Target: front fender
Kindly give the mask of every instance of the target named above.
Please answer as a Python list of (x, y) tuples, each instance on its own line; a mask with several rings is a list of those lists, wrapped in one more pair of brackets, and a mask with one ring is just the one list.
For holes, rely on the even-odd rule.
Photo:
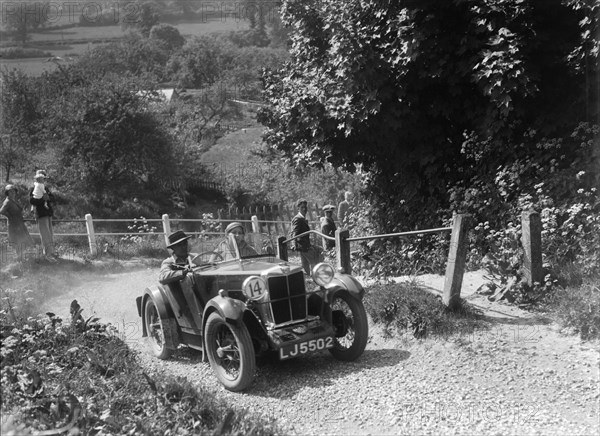
[(325, 287), (328, 302), (331, 302), (331, 299), (335, 293), (341, 290), (345, 290), (352, 296), (358, 299), (358, 300), (362, 300), (365, 292), (363, 286), (353, 276), (346, 274), (335, 274), (333, 280), (327, 285)]
[(161, 318), (166, 320), (170, 318), (175, 319), (172, 309), (165, 294), (165, 289), (161, 286), (151, 286), (153, 287), (146, 288), (142, 297), (141, 298), (141, 305), (138, 306), (142, 320), (142, 337), (146, 337), (147, 335), (144, 306), (145, 307), (147, 301), (151, 298), (154, 302)]
[(217, 295), (208, 302), (203, 312), (203, 324), (202, 328), (203, 330), (209, 315), (213, 312), (218, 312), (226, 321), (237, 325), (243, 321), (243, 316), (246, 309), (246, 304), (239, 300), (228, 297), (224, 297), (220, 295)]

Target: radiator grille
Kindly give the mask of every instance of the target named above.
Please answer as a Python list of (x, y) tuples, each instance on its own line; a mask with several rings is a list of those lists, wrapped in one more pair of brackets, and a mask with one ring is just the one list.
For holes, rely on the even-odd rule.
[(279, 324), (291, 321), (302, 320), (307, 317), (307, 304), (305, 290), (304, 273), (300, 271), (289, 276), (277, 277), (270, 277), (268, 281), (272, 311), (275, 324)]

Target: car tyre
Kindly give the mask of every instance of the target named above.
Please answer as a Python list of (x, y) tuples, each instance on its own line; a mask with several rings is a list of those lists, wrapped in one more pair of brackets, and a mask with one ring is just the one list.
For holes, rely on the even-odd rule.
[(368, 339), (368, 324), (366, 312), (361, 301), (345, 292), (341, 292), (334, 295), (331, 306), (333, 312), (343, 313), (345, 317), (345, 336), (335, 338), (334, 346), (328, 350), (336, 359), (344, 361), (354, 361), (362, 354), (366, 346)]
[(168, 359), (171, 355), (174, 348), (173, 344), (168, 344), (168, 338), (171, 337), (169, 329), (173, 328), (171, 320), (162, 319), (155, 303), (150, 297), (146, 302), (144, 310), (146, 329), (148, 335), (147, 340), (150, 351), (154, 356), (160, 359)]
[(244, 390), (253, 382), (256, 369), (256, 358), (250, 334), (245, 324), (234, 325), (225, 321), (216, 311), (208, 316), (205, 329), (205, 343), (207, 355), (211, 366), (217, 377), (227, 390), (235, 392)]

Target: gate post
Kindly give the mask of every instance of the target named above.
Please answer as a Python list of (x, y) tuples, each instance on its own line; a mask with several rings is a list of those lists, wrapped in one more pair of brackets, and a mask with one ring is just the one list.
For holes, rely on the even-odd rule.
[(260, 226), (257, 215), (253, 215), (251, 218), (252, 227), (252, 231), (255, 233), (260, 233)]
[(277, 248), (278, 257), (284, 261), (288, 261), (288, 255), (287, 246), (283, 241), (287, 240), (284, 236), (280, 236), (277, 240), (278, 243)]
[(97, 249), (95, 235), (94, 231), (92, 215), (90, 214), (86, 214), (85, 217), (86, 223), (86, 227), (90, 252), (91, 256), (96, 256), (97, 254)]
[(471, 217), (467, 214), (457, 214), (454, 218), (451, 237), (449, 253), (445, 277), (445, 282), (443, 292), (443, 302), (449, 309), (455, 309), (459, 307), (460, 303), (460, 294), (465, 266), (468, 243), (467, 237), (469, 222)]
[(524, 250), (524, 260), (523, 267), (524, 279), (529, 286), (533, 286), (534, 283), (542, 283), (543, 277), (541, 239), (541, 219), (539, 213), (534, 211), (525, 211), (521, 213), (522, 231), (522, 243)]
[(168, 237), (171, 232), (169, 215), (167, 214), (163, 214), (162, 217), (162, 221), (164, 234), (165, 242), (166, 245), (169, 245), (169, 241)]
[(337, 267), (338, 271), (347, 274), (351, 274), (352, 272), (350, 252), (350, 244), (348, 240), (349, 235), (349, 231), (346, 229), (337, 229), (335, 232), (336, 247), (336, 251)]

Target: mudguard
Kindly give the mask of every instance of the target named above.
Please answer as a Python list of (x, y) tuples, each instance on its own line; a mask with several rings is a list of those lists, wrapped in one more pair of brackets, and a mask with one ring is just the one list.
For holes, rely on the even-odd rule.
[(343, 290), (347, 291), (348, 293), (359, 300), (362, 300), (364, 295), (364, 288), (353, 276), (345, 274), (335, 274), (334, 278), (329, 284), (325, 286), (327, 293), (327, 299), (330, 304), (334, 294), (338, 291)]
[(153, 286), (145, 289), (143, 296), (141, 300), (141, 305), (138, 306), (139, 313), (142, 318), (142, 337), (147, 337), (144, 308), (147, 300), (150, 298), (154, 301), (160, 316), (164, 320), (171, 319), (176, 322), (176, 320), (171, 307), (164, 293), (165, 292), (162, 286)]
[(203, 312), (203, 323), (202, 330), (203, 330), (209, 315), (213, 312), (218, 312), (226, 321), (237, 325), (243, 322), (243, 316), (246, 309), (246, 304), (239, 300), (218, 295), (209, 300)]

